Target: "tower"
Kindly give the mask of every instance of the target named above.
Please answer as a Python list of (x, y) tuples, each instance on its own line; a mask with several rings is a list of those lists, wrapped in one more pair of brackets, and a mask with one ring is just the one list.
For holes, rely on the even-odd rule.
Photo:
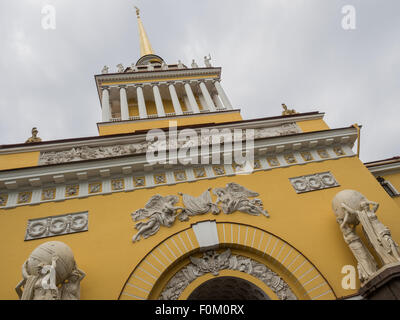
[(221, 68), (211, 66), (210, 57), (205, 57), (205, 67), (200, 67), (193, 59), (191, 67), (187, 67), (180, 61), (174, 64), (168, 64), (159, 56), (154, 53), (141, 19), (139, 9), (136, 9), (140, 43), (140, 52), (141, 56), (137, 62), (129, 67), (118, 66), (118, 73), (108, 73), (108, 67), (103, 68), (103, 74), (95, 76), (96, 84), (102, 108), (102, 122), (98, 124), (99, 133), (102, 135), (133, 132), (137, 130), (166, 127), (169, 120), (177, 121), (178, 126), (211, 122), (226, 122), (234, 120), (241, 120), (240, 111), (234, 108), (221, 85)]

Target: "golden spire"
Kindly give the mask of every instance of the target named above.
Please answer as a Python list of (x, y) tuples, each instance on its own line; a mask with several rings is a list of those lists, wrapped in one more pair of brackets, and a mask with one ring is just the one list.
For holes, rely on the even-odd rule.
[(137, 16), (139, 32), (140, 40), (140, 45), (141, 57), (145, 56), (146, 55), (154, 54), (154, 53), (149, 40), (146, 33), (142, 22), (140, 16), (140, 9), (135, 6)]

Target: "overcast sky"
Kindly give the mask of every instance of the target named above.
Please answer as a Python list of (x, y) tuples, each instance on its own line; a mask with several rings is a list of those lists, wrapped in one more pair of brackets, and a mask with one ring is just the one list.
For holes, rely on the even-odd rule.
[[(47, 0), (0, 0), (0, 144), (22, 143), (28, 138), (32, 127), (37, 126), (42, 140), (48, 140), (92, 136), (98, 135), (96, 123), (101, 120), (101, 110), (94, 79), (104, 65), (109, 65), (112, 71), (119, 62), (127, 66), (139, 59), (140, 52), (134, 4), (141, 8), (141, 17), (155, 52), (170, 64), (181, 60), (189, 66), (193, 58), (203, 66), (203, 57), (210, 52), (213, 65), (222, 67), (222, 84), (235, 107), (241, 108), (243, 118), (248, 119), (280, 115), (282, 102), (299, 112), (325, 111), (325, 120), (331, 128), (346, 127), (354, 123), (362, 124), (361, 159), (365, 162), (400, 155), (399, 138), (400, 124), (400, 0), (251, 0), (247, 1), (229, 0)], [(56, 29), (44, 30), (42, 8), (51, 4), (56, 10)], [(341, 22), (347, 14), (341, 13), (344, 5), (353, 5), (356, 14), (355, 29), (345, 30)]]

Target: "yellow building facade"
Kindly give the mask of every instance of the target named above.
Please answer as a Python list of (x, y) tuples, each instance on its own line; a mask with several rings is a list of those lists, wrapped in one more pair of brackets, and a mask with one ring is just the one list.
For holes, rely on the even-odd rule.
[[(15, 287), (25, 293), (29, 290), (33, 299), (38, 285), (43, 295), (46, 290), (60, 291), (73, 281), (66, 277), (54, 280), (57, 288), (45, 289), (51, 282), (51, 271), (35, 274), (37, 282), (29, 289), (29, 275), (20, 273), (22, 265), (30, 272), (28, 259), (35, 249), (49, 242), (62, 242), (70, 248), (82, 276), (78, 284), (80, 295), (70, 295), (85, 300), (227, 299), (318, 300), (362, 298), (357, 270), (357, 260), (344, 239), (332, 208), (332, 201), (341, 190), (356, 190), (372, 201), (379, 203), (378, 218), (391, 232), (393, 241), (400, 241), (400, 212), (398, 192), (400, 188), (400, 161), (396, 158), (364, 165), (353, 150), (359, 136), (358, 127), (347, 123), (343, 128), (329, 128), (320, 112), (301, 113), (289, 112), (274, 117), (245, 120), (230, 101), (221, 84), (221, 68), (213, 67), (206, 56), (204, 68), (193, 61), (191, 68), (183, 64), (168, 64), (153, 52), (138, 11), (141, 57), (135, 65), (110, 74), (108, 66), (95, 78), (103, 117), (98, 126), (99, 136), (0, 146), (0, 251), (4, 259), (0, 267), (0, 299), (19, 299)], [(38, 270), (52, 270), (48, 259)], [(359, 225), (356, 230), (363, 242), (368, 243)], [(56, 272), (65, 257), (61, 255), (56, 262)], [(249, 156), (250, 162), (238, 163), (245, 155)]]

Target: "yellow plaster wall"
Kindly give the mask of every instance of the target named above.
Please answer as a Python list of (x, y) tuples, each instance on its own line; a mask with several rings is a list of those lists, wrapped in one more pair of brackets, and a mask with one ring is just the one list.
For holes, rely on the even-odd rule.
[(0, 170), (6, 170), (27, 167), (37, 166), (39, 159), (40, 154), (39, 150), (34, 152), (28, 152), (22, 153), (8, 154), (0, 155)]
[[(82, 283), (81, 295), (82, 299), (117, 299), (125, 283), (137, 264), (156, 246), (166, 238), (191, 226), (198, 221), (214, 219), (218, 222), (229, 222), (246, 224), (265, 230), (284, 240), (308, 258), (325, 277), (338, 297), (355, 293), (355, 290), (344, 290), (341, 286), (342, 275), (341, 271), (343, 266), (349, 264), (356, 266), (356, 262), (344, 241), (331, 208), (331, 200), (337, 192), (349, 188), (358, 190), (371, 200), (379, 202), (380, 207), (377, 213), (380, 220), (391, 229), (393, 237), (400, 244), (400, 209), (381, 187), (357, 157), (351, 157), (259, 172), (249, 175), (234, 176), (134, 191), (117, 193), (23, 207), (0, 211), (0, 251), (4, 257), (0, 266), (0, 299), (16, 299), (15, 286), (21, 279), (21, 266), (32, 250), (42, 243), (54, 240), (63, 241), (73, 249), (79, 267), (88, 274)], [(169, 195), (183, 192), (197, 197), (210, 187), (222, 187), (231, 182), (235, 182), (260, 193), (259, 197), (263, 202), (271, 217), (253, 216), (243, 213), (195, 216), (186, 222), (176, 221), (172, 228), (162, 227), (156, 235), (136, 243), (131, 243), (131, 238), (136, 232), (130, 213), (143, 207), (153, 194)], [(39, 240), (24, 242), (25, 231), (28, 219), (78, 212), (89, 211), (89, 231), (81, 233)], [(289, 183), (289, 178), (308, 174), (330, 171), (339, 182), (340, 187), (301, 194), (297, 194)]]
[[(398, 192), (400, 192), (400, 171), (398, 172), (397, 172), (389, 174), (381, 175), (384, 179), (388, 181), (395, 187)], [(400, 208), (400, 196), (397, 196), (392, 199), (399, 205)]]
[(210, 123), (221, 123), (225, 122), (238, 121), (243, 120), (239, 112), (233, 112), (235, 113), (223, 114), (203, 115), (195, 116), (191, 116), (180, 118), (174, 118), (159, 120), (150, 119), (145, 121), (126, 123), (98, 124), (99, 134), (101, 136), (116, 134), (128, 133), (132, 133), (136, 131), (142, 130), (146, 130), (158, 128), (169, 128), (169, 121), (177, 121), (177, 125), (180, 126), (192, 125)]
[(303, 132), (310, 132), (317, 131), (326, 130), (330, 129), (323, 119), (319, 119), (315, 120), (310, 120), (300, 121), (296, 122)]

